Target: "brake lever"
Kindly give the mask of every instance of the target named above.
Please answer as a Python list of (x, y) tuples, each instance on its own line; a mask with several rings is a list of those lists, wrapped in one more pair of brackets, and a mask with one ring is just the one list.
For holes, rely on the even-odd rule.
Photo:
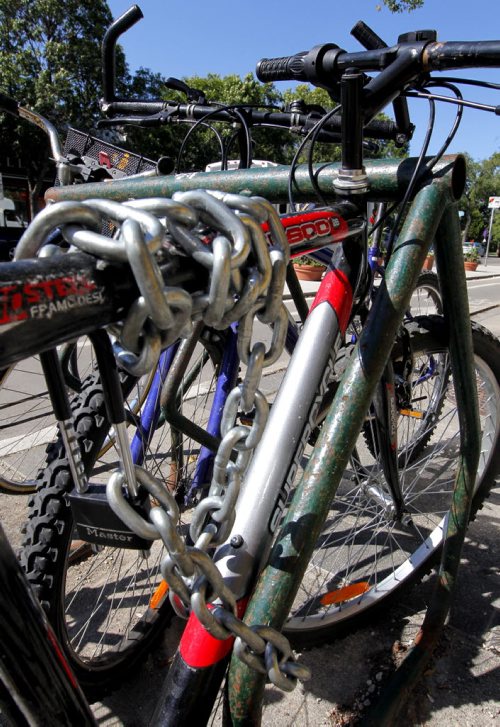
[(188, 101), (197, 104), (206, 105), (207, 101), (205, 93), (201, 90), (189, 87), (184, 81), (173, 77), (169, 77), (164, 81), (164, 85), (169, 89), (176, 90), (186, 95)]
[(159, 112), (159, 113), (146, 116), (119, 116), (107, 119), (108, 118), (99, 119), (97, 122), (97, 128), (101, 128), (116, 127), (130, 125), (137, 126), (143, 128), (156, 127), (168, 124), (175, 113), (177, 109), (171, 109), (173, 110)]

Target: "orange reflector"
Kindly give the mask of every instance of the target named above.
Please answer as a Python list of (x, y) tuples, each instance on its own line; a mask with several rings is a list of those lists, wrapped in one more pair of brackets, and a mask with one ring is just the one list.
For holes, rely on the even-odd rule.
[(334, 604), (349, 600), (366, 592), (370, 587), (369, 582), (359, 582), (344, 587), (328, 593), (321, 597), (320, 603), (325, 606)]
[(423, 419), (424, 417), (424, 413), (420, 411), (414, 410), (405, 409), (401, 409), (400, 411), (399, 409), (399, 414), (403, 416), (414, 417), (412, 418)]
[(150, 600), (150, 604), (149, 605), (151, 609), (155, 609), (159, 608), (169, 589), (167, 582), (163, 579), (153, 595)]

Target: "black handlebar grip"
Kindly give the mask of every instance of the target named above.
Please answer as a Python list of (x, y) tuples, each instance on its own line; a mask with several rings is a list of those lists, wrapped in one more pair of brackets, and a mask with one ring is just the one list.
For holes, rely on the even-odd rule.
[(399, 132), (398, 125), (389, 120), (381, 120), (375, 119), (367, 124), (364, 128), (364, 135), (367, 137), (390, 140), (396, 140)]
[(351, 31), (351, 35), (365, 48), (371, 50), (387, 47), (387, 44), (367, 25), (362, 21), (358, 21)]
[(260, 81), (265, 82), (290, 80), (295, 81), (307, 81), (308, 77), (305, 70), (304, 59), (309, 53), (305, 51), (289, 56), (269, 59), (265, 58), (260, 60), (257, 65), (256, 72), (257, 77)]
[(18, 110), (19, 106), (18, 102), (14, 99), (1, 92), (0, 93), (0, 111), (2, 111), (18, 116), (19, 114)]

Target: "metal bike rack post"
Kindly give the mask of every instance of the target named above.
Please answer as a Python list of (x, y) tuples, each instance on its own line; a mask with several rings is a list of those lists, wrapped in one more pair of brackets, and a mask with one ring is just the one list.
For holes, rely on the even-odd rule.
[[(116, 201), (171, 196), (177, 191), (186, 191), (196, 189), (218, 190), (227, 192), (260, 195), (274, 203), (287, 202), (290, 166), (278, 166), (267, 169), (255, 168), (230, 171), (159, 176), (146, 179), (134, 179), (114, 180), (112, 184), (95, 183), (51, 188), (46, 194), (46, 198), (51, 201), (95, 199), (111, 199)], [(417, 159), (412, 158), (404, 160), (382, 159), (365, 160), (365, 168), (373, 198), (382, 201), (396, 201), (402, 198), (415, 169)], [(325, 199), (331, 201), (336, 199), (333, 183), (338, 176), (340, 163), (314, 164), (314, 176)], [(294, 174), (294, 199), (298, 202), (316, 200), (316, 191), (312, 183), (307, 165), (299, 165)], [(456, 172), (455, 156), (443, 156), (434, 166), (432, 174), (423, 169), (417, 183), (422, 184), (449, 172), (453, 178), (449, 183), (456, 186), (460, 173)]]
[(462, 438), (459, 462), (442, 556), (434, 591), (421, 627), (409, 652), (382, 692), (377, 705), (362, 724), (378, 726), (394, 724), (398, 714), (423, 671), (438, 642), (451, 604), (472, 502), (474, 484), (480, 449), (480, 429), (476, 387), (470, 384), (475, 378), (472, 351), (472, 339), (466, 285), (460, 241), (460, 230), (456, 210), (451, 206), (445, 210), (437, 232), (435, 250), (444, 306), (444, 313), (449, 329), (449, 342), (456, 396), (461, 425)]

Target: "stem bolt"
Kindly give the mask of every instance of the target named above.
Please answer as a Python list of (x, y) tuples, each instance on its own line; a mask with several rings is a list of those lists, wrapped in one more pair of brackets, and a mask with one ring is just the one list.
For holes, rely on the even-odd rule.
[(238, 534), (238, 535), (233, 536), (230, 541), (230, 545), (234, 548), (240, 548), (243, 544), (244, 541), (242, 536)]

